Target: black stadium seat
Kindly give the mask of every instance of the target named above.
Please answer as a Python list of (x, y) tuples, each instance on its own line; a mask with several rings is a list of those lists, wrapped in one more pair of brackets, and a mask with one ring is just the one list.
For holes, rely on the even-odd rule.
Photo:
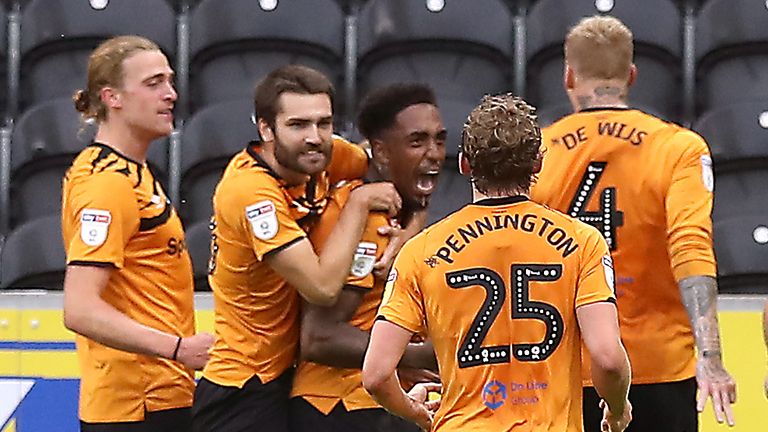
[(195, 113), (186, 124), (182, 137), (181, 184), (181, 215), (187, 223), (208, 219), (212, 212), (211, 198), (223, 171), (232, 156), (244, 148), (248, 142), (258, 138), (258, 131), (252, 120), (253, 112), (253, 102), (249, 99), (242, 99), (216, 104), (205, 108)]
[(376, 87), (397, 82), (425, 82), (434, 88), (449, 136), (447, 141), (449, 155), (456, 155), (461, 128), (468, 114), (479, 102), (484, 94), (508, 91), (511, 81), (512, 15), (503, 0), (479, 0), (446, 2), (442, 10), (434, 12), (429, 10), (423, 1), (399, 0), (370, 0), (363, 5), (359, 21), (359, 57), (358, 82), (361, 96)]
[(768, 100), (768, 23), (768, 7), (764, 1), (756, 0), (708, 0), (702, 7), (697, 18), (696, 46), (697, 70), (697, 93), (699, 97), (699, 112), (737, 102), (763, 100)]
[(159, 44), (172, 61), (176, 46), (175, 13), (165, 0), (110, 1), (104, 9), (98, 10), (91, 7), (89, 1), (57, 0), (31, 0), (23, 9), (21, 20), (21, 109), (37, 102), (71, 95), (77, 89), (85, 86), (88, 55), (103, 40), (112, 36), (124, 34), (135, 34), (147, 37)]
[(679, 8), (671, 0), (614, 0), (606, 1), (584, 0), (539, 0), (530, 8), (527, 19), (527, 98), (536, 106), (548, 111), (554, 106), (566, 104), (568, 100), (563, 85), (563, 43), (568, 30), (584, 17), (600, 14), (612, 15), (623, 21), (633, 33), (635, 40), (635, 63), (639, 70), (637, 82), (630, 90), (630, 100), (632, 105), (649, 112), (656, 112), (666, 119), (675, 120), (679, 117), (682, 93), (680, 89), (681, 76), (680, 69), (682, 52), (681, 43), (681, 20)]
[(192, 10), (190, 24), (190, 45), (191, 55), (190, 76), (191, 94), (194, 101), (194, 110), (209, 104), (252, 96), (254, 83), (276, 67), (286, 64), (298, 63), (313, 67), (327, 74), (332, 81), (339, 82), (344, 40), (344, 18), (340, 6), (333, 0), (301, 0), (279, 1), (275, 10), (263, 10), (257, 0), (203, 0)]
[(61, 231), (61, 219), (59, 215), (53, 215), (29, 221), (9, 233), (6, 239), (0, 255), (0, 288), (41, 288), (59, 290), (63, 289), (63, 281), (66, 264), (66, 260)]

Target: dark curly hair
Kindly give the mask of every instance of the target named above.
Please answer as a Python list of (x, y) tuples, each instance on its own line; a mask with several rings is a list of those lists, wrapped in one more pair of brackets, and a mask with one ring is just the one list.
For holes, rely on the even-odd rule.
[(357, 126), (363, 136), (370, 140), (378, 138), (382, 132), (393, 126), (396, 116), (402, 111), (411, 106), (419, 104), (428, 104), (437, 106), (435, 94), (428, 85), (417, 83), (398, 83), (372, 90), (362, 101), (357, 119)]
[(504, 192), (527, 191), (535, 180), (535, 173), (541, 158), (541, 132), (536, 119), (535, 108), (528, 104), (522, 99), (511, 94), (486, 95), (482, 101), (470, 114), (464, 126), (462, 140), (462, 150), (468, 161), (472, 170), (472, 179), (477, 190), (483, 193), (494, 192)]

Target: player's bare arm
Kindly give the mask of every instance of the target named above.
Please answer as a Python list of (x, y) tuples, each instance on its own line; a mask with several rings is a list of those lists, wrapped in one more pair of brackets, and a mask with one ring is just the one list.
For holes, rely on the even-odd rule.
[(726, 421), (729, 425), (734, 426), (734, 416), (731, 406), (736, 400), (736, 387), (735, 382), (723, 365), (717, 313), (717, 284), (715, 278), (708, 276), (692, 276), (679, 281), (682, 298), (690, 319), (696, 342), (698, 353), (696, 377), (699, 389), (697, 408), (699, 412), (703, 411), (707, 398), (711, 397), (716, 418), (719, 423)]
[[(308, 304), (304, 304), (301, 331), (301, 345), (300, 354), (302, 359), (339, 368), (362, 368), (364, 356), (370, 340), (370, 334), (348, 323), (360, 305), (364, 294), (362, 290), (351, 287), (343, 289), (336, 303), (330, 307), (323, 307)], [(436, 370), (436, 359), (430, 343), (409, 343), (406, 347), (399, 367)]]
[(185, 338), (163, 332), (141, 324), (132, 319), (102, 299), (101, 294), (114, 271), (113, 267), (105, 267), (70, 265), (67, 269), (64, 285), (64, 324), (70, 330), (112, 348), (139, 354), (175, 360), (192, 369), (201, 369), (208, 360), (208, 350), (214, 341), (213, 336), (207, 333), (201, 333)]
[(318, 257), (308, 239), (304, 239), (276, 253), (267, 256), (266, 262), (291, 285), (296, 288), (301, 296), (309, 303), (321, 305), (332, 305), (340, 293), (352, 263), (354, 251), (363, 233), (369, 211), (386, 211), (391, 217), (398, 212), (403, 202), (392, 184), (381, 182), (362, 186), (354, 190), (342, 211), (338, 221), (329, 238), (327, 245)]
[(370, 344), (363, 365), (363, 386), (380, 405), (392, 413), (415, 423), (425, 430), (430, 430), (433, 418), (435, 407), (425, 399), (426, 392), (419, 392), (415, 390), (413, 394), (405, 393), (400, 384), (396, 369), (412, 336), (411, 332), (395, 324), (382, 320), (378, 320), (373, 327)]
[(625, 430), (631, 418), (631, 405), (628, 399), (628, 393), (631, 380), (631, 372), (628, 358), (620, 339), (617, 310), (614, 304), (607, 302), (600, 302), (590, 304), (577, 308), (576, 313), (583, 340), (589, 353), (592, 364), (591, 370), (594, 386), (600, 396), (605, 401), (603, 425), (610, 428), (605, 430), (613, 432)]

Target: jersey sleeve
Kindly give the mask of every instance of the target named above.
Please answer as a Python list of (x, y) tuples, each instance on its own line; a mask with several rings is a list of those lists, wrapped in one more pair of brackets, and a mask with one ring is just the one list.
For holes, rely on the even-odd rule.
[(667, 228), (668, 248), (674, 275), (678, 281), (687, 277), (698, 275), (714, 276), (716, 272), (712, 241), (712, 227), (711, 214), (713, 198), (714, 180), (712, 169), (712, 161), (707, 147), (702, 138), (689, 130), (675, 134), (671, 147), (678, 151), (665, 201), (667, 220)]
[(331, 184), (334, 184), (342, 180), (347, 180), (360, 179), (364, 177), (368, 169), (368, 156), (365, 150), (360, 146), (354, 144), (341, 137), (334, 135), (333, 140), (333, 149), (330, 163), (327, 170)]
[(600, 233), (594, 228), (585, 224), (579, 223), (579, 230), (580, 243), (583, 247), (580, 256), (580, 267), (577, 283), (575, 304), (576, 308), (594, 303), (607, 301), (615, 303), (615, 277), (613, 261), (607, 243)]
[(287, 198), (280, 186), (265, 173), (248, 173), (231, 180), (222, 190), (220, 196), (216, 198), (216, 204), (224, 205), (224, 209), (232, 213), (221, 215), (222, 219), (239, 227), (238, 232), (243, 233), (257, 258), (261, 261), (267, 254), (276, 252), (306, 237), (305, 233), (291, 215)]
[(140, 225), (139, 211), (132, 185), (122, 174), (106, 172), (90, 176), (72, 187), (68, 195), (68, 202), (64, 203), (64, 211), (73, 216), (70, 219), (74, 225), (70, 231), (71, 238), (64, 239), (67, 253), (67, 263), (83, 265), (109, 265), (119, 268), (123, 268), (125, 247), (132, 236), (137, 232)]
[(422, 293), (419, 285), (417, 260), (415, 254), (416, 244), (412, 238), (403, 248), (396, 258), (393, 269), (389, 274), (377, 319), (384, 319), (414, 333), (426, 334), (426, 318)]
[(375, 263), (382, 255), (388, 243), (387, 239), (378, 233), (378, 228), (388, 224), (387, 217), (380, 213), (373, 212), (369, 214), (365, 229), (354, 255), (353, 263), (345, 285), (362, 289), (369, 290), (373, 288), (375, 284), (373, 269)]
[[(345, 284), (357, 288), (368, 290), (372, 289), (374, 285), (373, 267), (375, 263), (382, 255), (387, 244), (387, 239), (378, 233), (378, 228), (388, 223), (387, 218), (381, 213), (373, 212), (368, 215), (365, 229), (356, 249), (352, 265)], [(333, 191), (328, 206), (312, 229), (310, 236), (310, 240), (313, 246), (318, 253), (324, 249), (337, 222), (340, 214), (352, 191), (363, 182), (353, 181), (345, 184)]]

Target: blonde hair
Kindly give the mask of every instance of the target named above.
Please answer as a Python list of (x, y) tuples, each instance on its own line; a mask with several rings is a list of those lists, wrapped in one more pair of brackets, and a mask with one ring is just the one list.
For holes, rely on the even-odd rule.
[(85, 121), (94, 119), (100, 122), (107, 119), (107, 107), (100, 99), (100, 91), (105, 87), (121, 88), (123, 83), (123, 61), (139, 51), (160, 51), (159, 45), (141, 36), (130, 35), (115, 37), (107, 40), (100, 44), (90, 55), (88, 65), (87, 80), (87, 86), (85, 90), (77, 90), (73, 96), (75, 108), (80, 113)]
[(472, 179), (477, 190), (483, 193), (494, 192), (512, 192), (522, 190), (527, 191), (535, 178), (535, 172), (541, 157), (541, 133), (533, 107), (520, 98), (508, 93), (499, 95), (486, 95), (480, 104), (470, 113), (463, 130), (462, 151), (469, 163), (472, 170)]
[(633, 58), (633, 34), (621, 21), (614, 17), (608, 16), (593, 16), (582, 19), (576, 26), (571, 28), (566, 37), (564, 48), (566, 62), (578, 77), (585, 79), (628, 79)]

